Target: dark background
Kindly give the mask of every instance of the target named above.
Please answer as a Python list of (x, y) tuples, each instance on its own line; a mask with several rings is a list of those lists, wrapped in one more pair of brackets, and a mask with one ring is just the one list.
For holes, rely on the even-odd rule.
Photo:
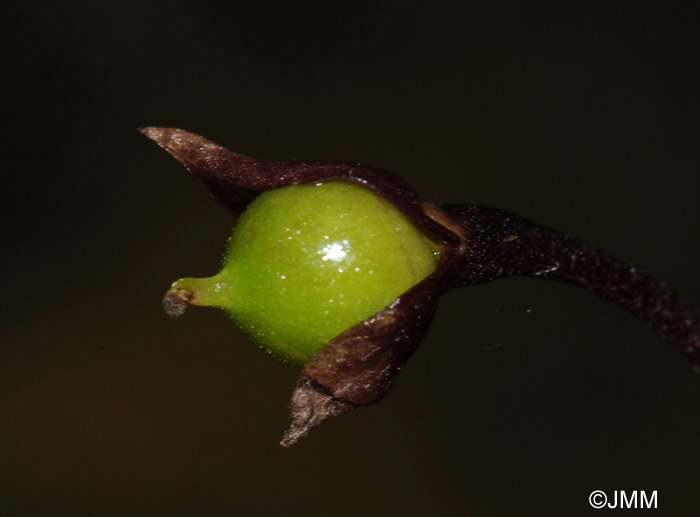
[(200, 133), (238, 152), (261, 158), (349, 159), (398, 172), (429, 200), (489, 204), (580, 236), (666, 280), (688, 298), (700, 303), (700, 241), (699, 10), (621, 2), (538, 7), (500, 3), (487, 7), (357, 1), (277, 4), (257, 1), (206, 6), (194, 1), (157, 4), (13, 2), (5, 5), (3, 184), (3, 318), (0, 351), (0, 516), (9, 515), (586, 515), (591, 490), (658, 490), (659, 515), (692, 515), (700, 504), (700, 381), (680, 352), (618, 308), (570, 285), (517, 277), (446, 294), (430, 332), (384, 402), (327, 423), (288, 451), (279, 445), (297, 372), (260, 353), (219, 311), (195, 309), (176, 322), (165, 317), (159, 300), (172, 281), (182, 276), (207, 276), (216, 272), (233, 219), (175, 161), (135, 131), (145, 125), (175, 126)]

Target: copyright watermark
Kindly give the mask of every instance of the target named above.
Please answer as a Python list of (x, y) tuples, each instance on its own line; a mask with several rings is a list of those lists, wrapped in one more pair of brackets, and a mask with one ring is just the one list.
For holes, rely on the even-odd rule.
[(658, 495), (656, 490), (649, 492), (642, 490), (635, 490), (631, 491), (617, 490), (607, 493), (601, 490), (593, 490), (589, 496), (589, 502), (590, 506), (596, 509), (602, 509), (606, 508), (611, 509), (656, 509), (658, 506)]

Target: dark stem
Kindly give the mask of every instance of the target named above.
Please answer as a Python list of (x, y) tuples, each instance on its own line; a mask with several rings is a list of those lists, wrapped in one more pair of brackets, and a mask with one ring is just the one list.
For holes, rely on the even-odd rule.
[(452, 287), (478, 284), (512, 275), (526, 275), (563, 281), (582, 287), (625, 308), (668, 340), (680, 346), (696, 370), (700, 367), (700, 312), (665, 284), (640, 271), (632, 264), (615, 258), (573, 236), (548, 229), (517, 215), (478, 205), (449, 205), (441, 207), (463, 230), (467, 246)]

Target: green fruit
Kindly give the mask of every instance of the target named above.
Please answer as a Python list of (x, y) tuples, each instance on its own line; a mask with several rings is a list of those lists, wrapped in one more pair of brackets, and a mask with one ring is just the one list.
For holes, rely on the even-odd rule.
[(363, 186), (340, 180), (325, 183), (296, 185), (265, 192), (258, 196), (240, 217), (230, 239), (222, 270), (214, 277), (202, 279), (184, 278), (174, 283), (170, 292), (188, 293), (187, 301), (196, 305), (213, 306), (224, 309), (246, 333), (271, 354), (293, 364), (302, 365), (323, 345), (349, 328), (375, 314), (436, 269), (436, 253), (425, 235), (393, 205)]

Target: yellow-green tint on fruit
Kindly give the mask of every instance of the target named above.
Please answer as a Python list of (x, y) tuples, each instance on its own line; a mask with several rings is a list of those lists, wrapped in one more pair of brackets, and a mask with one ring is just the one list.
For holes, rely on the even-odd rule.
[(332, 181), (327, 183), (290, 186), (263, 193), (255, 199), (241, 216), (232, 233), (222, 270), (209, 279), (183, 279), (173, 284), (173, 290), (181, 289), (192, 294), (189, 303), (221, 307), (260, 345), (278, 358), (301, 366), (323, 345), (349, 328), (375, 314), (436, 269), (436, 258), (433, 248), (425, 235), (393, 205), (363, 186), (345, 181)]

